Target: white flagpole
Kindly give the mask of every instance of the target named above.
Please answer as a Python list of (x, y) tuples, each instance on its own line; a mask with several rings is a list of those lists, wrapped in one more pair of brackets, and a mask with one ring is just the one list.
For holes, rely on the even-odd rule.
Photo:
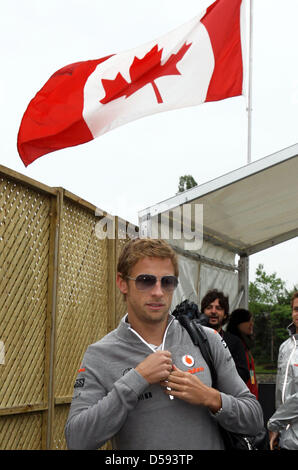
[(250, 0), (249, 13), (250, 11), (249, 30), (249, 52), (248, 75), (248, 107), (247, 105), (248, 118), (247, 151), (247, 163), (249, 164), (251, 161), (251, 151), (252, 119), (252, 66), (253, 32), (253, 0)]

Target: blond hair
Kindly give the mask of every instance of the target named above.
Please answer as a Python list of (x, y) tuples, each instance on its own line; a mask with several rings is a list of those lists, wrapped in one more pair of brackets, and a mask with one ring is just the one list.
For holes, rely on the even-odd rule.
[(178, 261), (176, 253), (168, 243), (161, 239), (137, 238), (138, 239), (133, 239), (126, 243), (120, 255), (117, 266), (117, 270), (123, 279), (127, 279), (130, 274), (133, 267), (138, 261), (146, 257), (170, 259), (173, 265), (175, 276), (179, 275)]

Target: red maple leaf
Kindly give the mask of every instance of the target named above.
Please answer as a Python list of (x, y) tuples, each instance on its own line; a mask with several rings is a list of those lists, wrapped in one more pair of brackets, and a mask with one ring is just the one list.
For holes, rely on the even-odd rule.
[(102, 79), (102, 84), (105, 91), (105, 97), (100, 102), (105, 104), (122, 96), (128, 97), (143, 87), (150, 83), (151, 83), (155, 92), (158, 104), (164, 102), (154, 81), (161, 76), (170, 75), (181, 75), (176, 66), (178, 62), (182, 59), (192, 43), (186, 45), (186, 42), (176, 54), (172, 54), (166, 62), (161, 66), (161, 57), (163, 49), (158, 50), (158, 45), (156, 45), (141, 59), (135, 57), (130, 67), (129, 71), (131, 79), (130, 83), (126, 81), (120, 73), (116, 75), (115, 79), (111, 80), (107, 79)]

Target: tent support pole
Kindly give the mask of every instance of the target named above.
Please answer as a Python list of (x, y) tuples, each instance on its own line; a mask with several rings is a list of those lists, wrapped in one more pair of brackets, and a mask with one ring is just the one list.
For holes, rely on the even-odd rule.
[(238, 293), (243, 292), (239, 305), (240, 308), (243, 308), (248, 309), (248, 298), (249, 276), (249, 257), (245, 255), (246, 256), (240, 256), (240, 258), (238, 262)]

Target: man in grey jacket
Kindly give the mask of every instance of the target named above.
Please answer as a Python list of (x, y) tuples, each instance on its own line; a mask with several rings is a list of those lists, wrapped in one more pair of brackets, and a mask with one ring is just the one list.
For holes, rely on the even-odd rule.
[(298, 450), (298, 291), (293, 296), (291, 301), (292, 315), (293, 322), (289, 325), (288, 329), (290, 337), (280, 345), (278, 360), (278, 367), (276, 383), (276, 411), (268, 422), (269, 435), (270, 439), (270, 446), (271, 450), (278, 446), (282, 449), (293, 450)]
[(224, 449), (223, 443), (217, 423), (230, 430), (253, 435), (262, 429), (263, 423), (262, 411), (259, 404), (238, 375), (231, 354), (218, 333), (210, 328), (205, 328), (218, 374), (218, 390), (213, 388), (210, 371), (198, 347), (194, 345), (187, 332), (174, 317), (169, 314), (174, 290), (178, 282), (178, 262), (174, 250), (163, 240), (135, 239), (125, 245), (118, 262), (117, 284), (127, 303), (127, 313), (117, 328), (95, 344), (88, 347), (75, 386), (73, 398), (65, 430), (68, 449), (99, 449), (107, 440), (112, 440), (113, 448), (118, 450), (145, 449), (155, 450), (202, 449)]

